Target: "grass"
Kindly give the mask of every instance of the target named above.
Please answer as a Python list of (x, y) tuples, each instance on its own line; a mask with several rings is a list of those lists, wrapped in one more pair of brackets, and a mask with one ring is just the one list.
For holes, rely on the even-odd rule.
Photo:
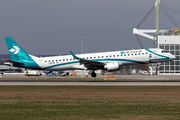
[(15, 120), (18, 119), (25, 119), (29, 120), (36, 119), (50, 120), (54, 119), (79, 120), (85, 120), (83, 119), (92, 120), (104, 120), (108, 119), (113, 120), (125, 119), (142, 120), (147, 120), (158, 119), (163, 120), (180, 119), (180, 87), (168, 86), (152, 87), (154, 86), (0, 86), (0, 119), (7, 120), (11, 119)]

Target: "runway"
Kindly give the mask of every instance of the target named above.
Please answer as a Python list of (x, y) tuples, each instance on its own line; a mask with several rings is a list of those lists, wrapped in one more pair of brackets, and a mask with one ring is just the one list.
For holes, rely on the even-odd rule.
[(155, 82), (157, 81), (153, 82), (148, 81), (146, 82), (55, 82), (39, 81), (27, 81), (29, 82), (24, 81), (20, 81), (6, 82), (2, 81), (1, 83), (0, 81), (0, 86), (2, 85), (11, 86), (15, 85), (16, 86), (22, 86), (20, 85), (27, 86), (180, 86), (180, 82), (168, 82), (170, 81), (164, 82)]

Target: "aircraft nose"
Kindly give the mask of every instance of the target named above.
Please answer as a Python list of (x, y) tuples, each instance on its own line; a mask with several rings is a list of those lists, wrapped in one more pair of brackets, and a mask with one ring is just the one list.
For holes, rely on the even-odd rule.
[(173, 60), (176, 59), (176, 56), (172, 55), (171, 59)]

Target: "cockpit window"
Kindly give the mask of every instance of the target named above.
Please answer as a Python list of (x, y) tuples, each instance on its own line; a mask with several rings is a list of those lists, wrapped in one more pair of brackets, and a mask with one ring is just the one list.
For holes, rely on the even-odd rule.
[(167, 51), (163, 50), (162, 49), (162, 53), (169, 53)]

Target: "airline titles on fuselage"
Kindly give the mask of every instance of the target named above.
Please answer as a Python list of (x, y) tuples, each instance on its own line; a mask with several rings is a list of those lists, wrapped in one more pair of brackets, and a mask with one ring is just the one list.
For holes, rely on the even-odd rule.
[(141, 53), (143, 51), (139, 50), (135, 50), (131, 51), (127, 51), (124, 53)]

